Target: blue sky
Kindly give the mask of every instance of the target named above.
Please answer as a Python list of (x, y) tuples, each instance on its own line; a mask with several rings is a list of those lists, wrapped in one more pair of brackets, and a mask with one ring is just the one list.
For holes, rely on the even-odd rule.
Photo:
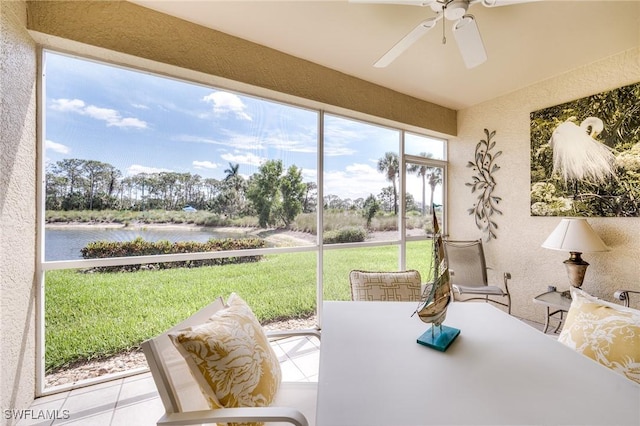
[[(239, 173), (246, 177), (256, 172), (262, 162), (268, 159), (281, 159), (286, 167), (294, 164), (302, 169), (305, 181), (317, 181), (317, 112), (204, 86), (47, 52), (45, 71), (46, 111), (45, 144), (47, 162), (54, 162), (67, 158), (97, 160), (112, 164), (126, 176), (142, 172), (169, 171), (198, 174), (204, 178), (222, 179), (229, 163), (239, 164)], [(353, 199), (378, 193), (389, 184), (377, 169), (377, 161), (388, 151), (398, 152), (398, 131), (327, 114), (324, 135), (325, 193)], [(419, 191), (414, 178), (408, 181), (408, 189), (418, 198)]]

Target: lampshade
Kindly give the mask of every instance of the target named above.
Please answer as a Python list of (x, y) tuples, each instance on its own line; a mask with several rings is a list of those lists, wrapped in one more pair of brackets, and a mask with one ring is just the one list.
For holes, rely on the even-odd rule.
[(604, 243), (584, 218), (563, 218), (551, 234), (547, 238), (542, 245), (543, 248), (573, 252), (601, 252), (610, 250)]

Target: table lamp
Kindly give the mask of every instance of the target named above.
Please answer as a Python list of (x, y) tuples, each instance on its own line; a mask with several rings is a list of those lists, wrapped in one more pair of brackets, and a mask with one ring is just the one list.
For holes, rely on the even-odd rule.
[(564, 261), (569, 279), (571, 285), (577, 288), (581, 287), (589, 263), (583, 260), (581, 256), (582, 252), (602, 252), (611, 250), (604, 243), (584, 218), (563, 218), (559, 224), (547, 238), (541, 246), (545, 248), (570, 252), (570, 258)]

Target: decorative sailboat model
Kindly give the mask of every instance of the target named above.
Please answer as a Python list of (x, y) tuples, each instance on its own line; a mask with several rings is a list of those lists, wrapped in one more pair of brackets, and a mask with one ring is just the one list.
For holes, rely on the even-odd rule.
[(419, 305), (415, 312), (423, 322), (433, 324), (430, 328), (417, 339), (418, 343), (444, 352), (460, 333), (459, 329), (442, 325), (446, 317), (447, 308), (451, 300), (451, 281), (442, 238), (433, 206), (432, 205), (433, 221), (432, 278), (432, 283), (426, 286)]

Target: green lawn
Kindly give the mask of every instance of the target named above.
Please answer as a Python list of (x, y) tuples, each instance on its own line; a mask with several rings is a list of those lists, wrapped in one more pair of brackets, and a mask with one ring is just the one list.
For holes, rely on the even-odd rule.
[[(236, 292), (247, 301), (260, 321), (265, 322), (283, 318), (307, 316), (315, 312), (316, 300), (316, 252), (267, 255), (260, 262), (188, 269), (184, 268), (124, 273), (81, 273), (75, 270), (50, 271), (46, 273), (45, 334), (46, 356), (46, 370), (51, 372), (75, 361), (105, 356), (136, 347), (144, 340), (164, 331), (221, 295), (226, 298), (232, 292)], [(398, 248), (394, 246), (330, 250), (324, 252), (324, 300), (346, 300), (350, 298), (348, 274), (351, 269), (380, 270), (397, 270)], [(407, 249), (408, 268), (419, 269), (426, 281), (431, 245), (430, 241), (408, 243)]]

